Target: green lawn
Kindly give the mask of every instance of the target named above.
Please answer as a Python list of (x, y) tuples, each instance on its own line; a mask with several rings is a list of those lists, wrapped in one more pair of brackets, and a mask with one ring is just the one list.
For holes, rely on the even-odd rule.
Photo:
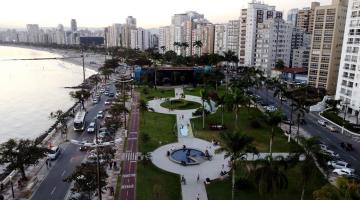
[[(274, 200), (300, 199), (301, 195), (302, 186), (300, 182), (301, 178), (300, 165), (294, 166), (296, 167), (291, 168), (286, 172), (288, 180), (288, 188), (285, 190), (279, 192), (273, 199)], [(217, 180), (210, 184), (206, 186), (208, 198), (210, 200), (214, 200), (231, 199), (231, 180), (232, 179), (228, 178), (224, 180)], [(312, 192), (320, 188), (328, 182), (322, 177), (320, 172), (316, 168), (313, 170), (317, 170), (316, 177), (313, 181), (309, 182), (305, 190), (305, 195), (304, 199), (308, 200), (312, 199)], [(260, 195), (257, 190), (254, 188), (247, 191), (236, 191), (235, 199), (258, 200), (266, 200), (270, 198), (264, 195)], [(237, 177), (241, 177), (240, 172), (241, 168), (239, 166), (237, 173)]]
[[(187, 95), (200, 96), (200, 91), (204, 88), (202, 87), (194, 87), (196, 88), (190, 87), (186, 87), (188, 88), (184, 88), (184, 92), (186, 96)], [(225, 91), (225, 86), (218, 86), (218, 90), (217, 92), (220, 97), (222, 95), (225, 94), (226, 90)], [(216, 89), (212, 87), (208, 87), (209, 92), (210, 91), (214, 91), (215, 93)]]
[[(151, 112), (145, 112), (140, 114), (140, 125), (139, 148), (139, 152), (150, 152), (161, 146), (165, 144), (172, 143), (177, 141), (177, 137), (174, 131), (174, 127), (176, 123), (176, 115), (170, 115)], [(142, 135), (145, 133), (149, 135), (149, 141), (145, 142), (142, 139)]]
[(146, 87), (140, 87), (135, 90), (139, 91), (141, 94), (141, 99), (148, 101), (154, 99), (154, 97), (161, 98), (170, 97), (174, 97), (175, 95), (174, 89), (157, 89)]
[(179, 175), (173, 174), (162, 170), (150, 163), (146, 164), (139, 162), (137, 166), (137, 175), (136, 188), (137, 186), (136, 195), (136, 200), (181, 200), (181, 188)]
[[(243, 133), (248, 135), (254, 137), (254, 144), (260, 152), (269, 152), (269, 142), (270, 138), (271, 128), (266, 125), (262, 120), (256, 120), (261, 124), (261, 128), (252, 128), (251, 124), (253, 120), (258, 118), (263, 114), (258, 109), (254, 108), (246, 109), (247, 108), (242, 108), (239, 113), (238, 125), (238, 129)], [(221, 124), (221, 111), (220, 108), (217, 112), (206, 117), (205, 124), (205, 129), (202, 129), (202, 119), (201, 117), (193, 119), (191, 121), (194, 127), (194, 136), (210, 141), (213, 139), (220, 141), (219, 135), (220, 131), (215, 131), (209, 130), (208, 125), (209, 123), (217, 124)], [(276, 128), (276, 132), (273, 144), (273, 152), (287, 152), (299, 147), (293, 142), (289, 143), (288, 144), (287, 139), (282, 133), (282, 131), (280, 128)], [(233, 112), (224, 112), (224, 123), (228, 131), (235, 130), (234, 124), (235, 118)]]
[(196, 102), (183, 100), (184, 99), (175, 99), (177, 100), (166, 101), (161, 104), (161, 106), (169, 109), (182, 110), (195, 109), (201, 107), (201, 104)]

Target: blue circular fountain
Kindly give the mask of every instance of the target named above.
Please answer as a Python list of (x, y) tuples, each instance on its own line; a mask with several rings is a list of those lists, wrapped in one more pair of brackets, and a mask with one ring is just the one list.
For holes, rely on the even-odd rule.
[(176, 163), (184, 165), (184, 166), (189, 165), (195, 165), (199, 164), (204, 161), (205, 153), (199, 150), (191, 148), (181, 148), (183, 149), (178, 149), (171, 152), (169, 158), (171, 160)]

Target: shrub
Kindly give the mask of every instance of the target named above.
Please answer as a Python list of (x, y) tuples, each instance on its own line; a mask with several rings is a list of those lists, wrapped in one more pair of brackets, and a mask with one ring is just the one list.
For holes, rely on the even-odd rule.
[(262, 127), (262, 125), (258, 119), (252, 119), (250, 122), (250, 124), (251, 128), (258, 129)]
[[(198, 108), (194, 113), (193, 111), (193, 116), (202, 116), (202, 108)], [(209, 115), (210, 113), (211, 112), (205, 109), (205, 116)]]
[(238, 178), (240, 179), (236, 180), (235, 184), (235, 188), (238, 190), (248, 190), (253, 188), (253, 184), (249, 179), (241, 177), (242, 178)]
[(146, 133), (141, 133), (141, 140), (145, 143), (146, 143), (150, 140), (150, 136)]

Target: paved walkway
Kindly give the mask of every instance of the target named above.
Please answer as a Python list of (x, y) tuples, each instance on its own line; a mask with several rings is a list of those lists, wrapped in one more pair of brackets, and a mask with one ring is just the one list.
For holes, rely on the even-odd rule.
[(127, 136), (127, 141), (125, 161), (124, 161), (122, 173), (120, 197), (121, 200), (135, 200), (136, 182), (136, 172), (137, 158), (136, 156), (138, 151), (137, 144), (139, 124), (139, 115), (138, 102), (140, 97), (138, 93), (134, 93), (133, 100), (131, 107), (131, 117), (128, 135)]
[[(228, 159), (224, 159), (224, 153), (218, 154), (214, 153), (216, 147), (209, 142), (200, 139), (194, 138), (190, 121), (191, 118), (193, 118), (192, 113), (196, 111), (196, 109), (182, 110), (170, 110), (159, 105), (167, 100), (164, 98), (149, 101), (149, 107), (153, 109), (156, 112), (167, 114), (176, 114), (178, 134), (178, 143), (176, 143), (165, 145), (155, 150), (152, 154), (152, 162), (159, 168), (184, 176), (186, 180), (186, 185), (182, 184), (182, 200), (195, 200), (198, 194), (199, 194), (201, 200), (208, 200), (204, 181), (206, 178), (215, 179), (220, 178), (220, 172), (222, 169), (227, 171), (231, 170), (227, 167)], [(213, 157), (212, 161), (205, 161), (199, 165), (191, 166), (183, 166), (169, 160), (166, 154), (171, 149), (182, 148), (183, 145), (192, 148), (198, 149), (203, 151), (208, 150)], [(184, 100), (197, 102), (202, 104), (201, 98), (197, 96), (186, 95)], [(180, 99), (183, 92), (183, 88), (175, 88), (175, 97), (169, 99), (171, 100)], [(216, 110), (215, 103), (211, 102), (212, 106), (205, 102), (205, 109), (215, 113)], [(201, 180), (197, 181), (198, 174)]]

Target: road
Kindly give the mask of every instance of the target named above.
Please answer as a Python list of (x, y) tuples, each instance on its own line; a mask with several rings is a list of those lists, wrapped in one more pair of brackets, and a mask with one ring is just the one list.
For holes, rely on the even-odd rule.
[(139, 125), (139, 111), (138, 107), (139, 95), (140, 94), (134, 93), (132, 106), (131, 107), (131, 116), (129, 130), (127, 140), (126, 153), (131, 155), (126, 157), (130, 158), (124, 161), (122, 174), (120, 200), (135, 200), (136, 182), (136, 177), (137, 153), (138, 151), (137, 144)]
[[(306, 124), (300, 126), (311, 135), (320, 137), (320, 141), (330, 147), (330, 149), (338, 153), (341, 159), (351, 163), (352, 167), (356, 169), (357, 173), (360, 172), (360, 154), (357, 153), (360, 151), (360, 143), (354, 142), (351, 138), (340, 133), (334, 133), (330, 131), (326, 128), (318, 124), (317, 120), (321, 119), (318, 113), (311, 112), (305, 114), (305, 118)], [(281, 101), (277, 98), (273, 97), (273, 91), (263, 89), (259, 89), (254, 92), (270, 104), (275, 105), (287, 114), (288, 118), (290, 118), (290, 110), (291, 110), (289, 102), (284, 102), (281, 105)], [(340, 142), (344, 142), (352, 144), (356, 151), (350, 152), (346, 151), (340, 147)], [(295, 114), (293, 117), (293, 121), (297, 121), (295, 119)]]
[[(71, 184), (63, 181), (64, 178), (70, 175), (74, 171), (75, 167), (79, 165), (86, 156), (86, 152), (79, 151), (79, 146), (69, 143), (67, 143), (62, 146), (62, 152), (56, 161), (51, 162), (53, 167), (49, 169), (49, 173), (42, 182), (39, 187), (33, 195), (31, 199), (34, 200), (63, 200), (67, 194)], [(103, 95), (102, 94), (100, 102), (89, 109), (85, 119), (87, 125), (96, 118), (98, 111), (106, 109), (105, 108), (104, 102), (109, 98)], [(80, 133), (75, 133), (75, 140), (84, 141), (82, 140), (92, 141), (94, 137), (94, 134), (89, 134), (85, 131)], [(110, 87), (110, 92), (116, 92), (116, 87), (112, 84)], [(72, 127), (69, 128), (72, 129)]]

